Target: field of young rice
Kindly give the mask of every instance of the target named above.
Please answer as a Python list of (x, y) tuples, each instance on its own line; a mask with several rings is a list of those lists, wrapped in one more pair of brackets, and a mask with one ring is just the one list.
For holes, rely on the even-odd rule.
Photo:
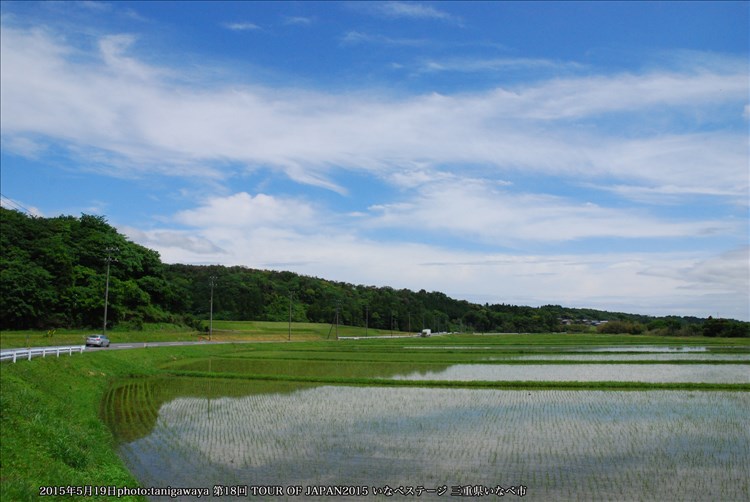
[(141, 428), (120, 446), (124, 460), (144, 486), (211, 486), (217, 483), (251, 485), (292, 485), (423, 486), (427, 488), (445, 485), (527, 486), (526, 500), (706, 500), (743, 500), (750, 492), (750, 430), (747, 425), (750, 394), (743, 392), (650, 391), (532, 391), (322, 386), (291, 389), (288, 383), (282, 392), (264, 392), (232, 397), (217, 397), (236, 384), (251, 390), (252, 382), (239, 383), (212, 379), (182, 379), (182, 396), (156, 396), (153, 386), (141, 384), (110, 398), (112, 427), (129, 428), (118, 399), (143, 404), (151, 398), (164, 402), (139, 407), (157, 413), (151, 418), (132, 417)]
[[(662, 364), (650, 359), (648, 363), (628, 364), (621, 354), (610, 359), (597, 359), (599, 364), (583, 359), (566, 361), (551, 355), (527, 357), (544, 357), (535, 365), (531, 359), (491, 357), (492, 363), (453, 364), (432, 362), (419, 362), (384, 360), (314, 360), (229, 357), (180, 362), (169, 366), (178, 370), (243, 375), (361, 378), (376, 378), (398, 380), (467, 382), (472, 381), (533, 381), (616, 382), (677, 383), (750, 384), (749, 358), (745, 355), (718, 354), (712, 357), (740, 357), (740, 359), (719, 359), (695, 361), (669, 361)], [(372, 352), (368, 357), (376, 358)], [(390, 354), (386, 354), (389, 359), (394, 357)], [(489, 359), (483, 356), (479, 361)]]
[(441, 497), (435, 494), (351, 497), (336, 500), (443, 500), (459, 487), (525, 487), (524, 500), (654, 500), (750, 500), (750, 427), (746, 424), (750, 400), (750, 352), (747, 347), (692, 339), (693, 346), (665, 345), (662, 339), (650, 341), (593, 337), (591, 343), (554, 336), (467, 336), (305, 343), (240, 345), (210, 357), (197, 355), (163, 362), (157, 377), (115, 381), (102, 403), (102, 416), (119, 439), (122, 458), (143, 486), (211, 487), (216, 484), (301, 486), (340, 485), (367, 487), (370, 494), (387, 486), (447, 490)]
[(750, 354), (726, 354), (694, 353), (677, 353), (670, 353), (597, 354), (548, 354), (522, 355), (499, 357), (488, 357), (483, 359), (489, 361), (506, 361), (510, 360), (533, 361), (583, 361), (588, 362), (611, 361), (631, 362), (648, 361), (670, 362), (681, 361), (704, 361), (708, 362), (719, 361), (738, 361), (750, 363)]
[(677, 365), (673, 364), (570, 364), (535, 364), (513, 365), (491, 364), (457, 364), (440, 371), (414, 371), (404, 375), (395, 375), (388, 378), (409, 380), (482, 381), (575, 381), (598, 382), (614, 381), (619, 382), (681, 383), (750, 383), (750, 373), (746, 364), (730, 365), (704, 364)]

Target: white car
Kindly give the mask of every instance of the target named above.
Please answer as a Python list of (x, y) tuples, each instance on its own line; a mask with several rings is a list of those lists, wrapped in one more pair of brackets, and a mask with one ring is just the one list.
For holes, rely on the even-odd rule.
[(87, 337), (86, 342), (86, 346), (92, 346), (107, 347), (110, 345), (110, 341), (107, 336), (99, 334), (94, 334), (96, 335), (91, 335)]

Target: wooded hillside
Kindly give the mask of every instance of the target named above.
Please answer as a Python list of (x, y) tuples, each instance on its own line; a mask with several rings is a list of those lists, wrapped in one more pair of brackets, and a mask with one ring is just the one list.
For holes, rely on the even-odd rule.
[(593, 329), (593, 321), (611, 321), (598, 326), (598, 330), (639, 333), (648, 330), (668, 334), (708, 334), (712, 336), (750, 336), (750, 323), (689, 317), (656, 317), (548, 305), (540, 308), (508, 305), (480, 305), (450, 298), (443, 293), (348, 284), (286, 272), (260, 270), (243, 267), (203, 266), (162, 263), (158, 253), (130, 241), (99, 216), (39, 218), (2, 208), (0, 214), (0, 329), (102, 327), (107, 269), (110, 264), (107, 326), (124, 325), (136, 330), (145, 323), (164, 322), (200, 326), (198, 319), (208, 319), (212, 279), (214, 284), (213, 311), (215, 319), (286, 321), (291, 313), (294, 322), (333, 322), (337, 314), (341, 324), (414, 332), (426, 328), (437, 331), (522, 332), (580, 331)]

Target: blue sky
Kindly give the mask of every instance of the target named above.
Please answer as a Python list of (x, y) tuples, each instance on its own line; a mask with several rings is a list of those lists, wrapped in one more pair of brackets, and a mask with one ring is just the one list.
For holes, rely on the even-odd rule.
[(719, 316), (750, 320), (750, 289), (748, 165), (750, 5), (746, 2), (207, 2), (2, 2), (0, 90), (2, 204), (45, 216), (99, 214), (134, 241), (159, 251), (165, 262), (236, 265), (290, 271), (352, 283), (438, 291), (479, 303), (554, 304), (660, 315)]

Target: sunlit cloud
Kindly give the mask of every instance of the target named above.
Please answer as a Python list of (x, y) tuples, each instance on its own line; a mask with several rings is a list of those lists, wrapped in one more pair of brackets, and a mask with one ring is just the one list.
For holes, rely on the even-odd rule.
[[(403, 96), (342, 95), (255, 86), (194, 87), (174, 70), (149, 66), (126, 53), (138, 40), (124, 34), (101, 39), (98, 56), (83, 64), (70, 58), (74, 51), (42, 32), (4, 28), (2, 34), (2, 117), (4, 136), (18, 142), (42, 136), (82, 152), (106, 152), (113, 157), (132, 160), (130, 169), (197, 176), (232, 175), (237, 165), (277, 169), (296, 181), (344, 192), (332, 173), (340, 168), (374, 172), (401, 171), (401, 166), (417, 160), (431, 167), (464, 163), (494, 166), (506, 172), (520, 171), (570, 175), (583, 178), (614, 177), (621, 185), (670, 186), (713, 194), (746, 190), (746, 135), (726, 131), (644, 134), (621, 138), (586, 127), (586, 121), (605, 113), (620, 113), (636, 127), (641, 109), (657, 107), (665, 110), (704, 109), (713, 103), (744, 102), (748, 84), (742, 65), (732, 74), (635, 74), (555, 80), (517, 89), (501, 89), (458, 95), (425, 95)], [(558, 120), (583, 120), (581, 128), (558, 128), (553, 124)]]
[(195, 255), (210, 255), (215, 256), (226, 252), (204, 238), (181, 231), (163, 230), (144, 231), (130, 226), (118, 227), (118, 230), (140, 244), (149, 247), (155, 247), (161, 249), (174, 249)]
[(284, 18), (284, 24), (291, 25), (300, 25), (305, 26), (313, 24), (315, 21), (315, 19), (311, 17), (297, 16), (293, 16)]
[(473, 58), (433, 60), (425, 61), (418, 70), (426, 73), (435, 72), (462, 72), (466, 73), (491, 72), (523, 69), (528, 71), (537, 69), (562, 71), (569, 70), (576, 70), (586, 68), (581, 63), (554, 61), (546, 59), (520, 58), (509, 58), (493, 58), (483, 59)]
[[(496, 253), (450, 249), (451, 235), (444, 237), (445, 246), (369, 239), (357, 229), (330, 225), (316, 226), (314, 232), (281, 223), (274, 226), (246, 225), (239, 233), (233, 224), (225, 219), (217, 219), (212, 224), (169, 233), (149, 232), (146, 242), (168, 262), (234, 265), (240, 263), (257, 268), (281, 268), (303, 274), (351, 283), (444, 292), (449, 295), (483, 303), (509, 303), (527, 305), (560, 304), (571, 306), (599, 308), (621, 306), (621, 311), (649, 313), (673, 313), (685, 315), (715, 315), (705, 297), (710, 294), (721, 300), (727, 311), (738, 317), (746, 316), (747, 306), (742, 294), (744, 285), (741, 278), (746, 265), (731, 256), (692, 252), (669, 252), (560, 254)], [(726, 271), (720, 275), (706, 273), (707, 262)], [(725, 282), (726, 273), (739, 273), (740, 278)], [(180, 237), (198, 240), (179, 244)], [(140, 241), (139, 234), (132, 234), (132, 238)]]
[(280, 198), (263, 194), (253, 196), (243, 192), (222, 198), (218, 197), (212, 198), (199, 208), (182, 211), (175, 216), (176, 221), (185, 225), (208, 228), (216, 226), (246, 228), (260, 228), (270, 226), (298, 227), (302, 228), (309, 227), (316, 217), (316, 210), (308, 204), (297, 200)]
[(740, 224), (716, 220), (693, 220), (681, 223), (670, 220), (661, 220), (633, 209), (617, 209), (604, 207), (591, 203), (573, 202), (557, 196), (516, 193), (510, 190), (493, 188), (483, 181), (462, 179), (444, 183), (437, 183), (422, 189), (408, 200), (373, 208), (374, 218), (369, 224), (379, 226), (408, 228), (413, 230), (426, 229), (439, 233), (445, 233), (497, 244), (513, 245), (521, 241), (551, 242), (590, 238), (610, 237), (635, 239), (710, 236), (718, 234), (742, 234)]
[(371, 11), (388, 17), (399, 18), (426, 19), (444, 20), (459, 21), (459, 18), (439, 9), (429, 5), (416, 2), (389, 1), (372, 4), (367, 8)]
[(0, 207), (7, 209), (12, 210), (23, 212), (31, 215), (37, 217), (46, 217), (39, 208), (35, 207), (24, 202), (17, 201), (9, 198), (3, 195), (0, 195)]
[(262, 29), (257, 24), (250, 22), (231, 22), (229, 23), (224, 23), (223, 26), (228, 29), (234, 31), (253, 31)]
[[(748, 205), (747, 60), (701, 52), (666, 65), (611, 73), (570, 61), (537, 58), (425, 57), (422, 70), (436, 74), (541, 70), (549, 78), (492, 82), (481, 89), (461, 92), (408, 91), (376, 88), (338, 90), (299, 84), (269, 85), (259, 81), (202, 79), (199, 68), (154, 63), (138, 34), (120, 33), (91, 37), (85, 46), (45, 28), (22, 29), (3, 18), (0, 48), (0, 88), (3, 153), (35, 160), (51, 151), (82, 172), (126, 180), (168, 176), (176, 185), (200, 183), (205, 191), (182, 196), (182, 207), (153, 216), (158, 225), (121, 225), (131, 238), (160, 252), (164, 261), (289, 268), (296, 272), (349, 282), (433, 290), (494, 302), (586, 306), (629, 305), (644, 312), (711, 313), (706, 298), (721, 302), (738, 317), (747, 318), (747, 261), (742, 253), (729, 250), (748, 240), (746, 222), (736, 210)], [(347, 53), (379, 44), (383, 50), (429, 47), (429, 39), (384, 35), (357, 29), (331, 40)], [(393, 2), (365, 7), (389, 10), (393, 19), (447, 19), (438, 5)], [(367, 188), (349, 182), (355, 176), (379, 189), (366, 204), (353, 200)], [(262, 29), (255, 23), (237, 22), (222, 25), (237, 32)], [(284, 186), (286, 192), (267, 191), (255, 177)], [(610, 242), (609, 252), (586, 249), (593, 240)], [(620, 243), (645, 249), (637, 254), (618, 250)], [(306, 18), (286, 18), (289, 24), (307, 24)], [(675, 242), (689, 242), (695, 246), (683, 251)]]
[(371, 34), (359, 31), (352, 30), (345, 33), (340, 39), (342, 43), (347, 45), (368, 44), (379, 44), (393, 46), (414, 46), (414, 47), (427, 45), (430, 42), (424, 39), (397, 38), (376, 34)]

